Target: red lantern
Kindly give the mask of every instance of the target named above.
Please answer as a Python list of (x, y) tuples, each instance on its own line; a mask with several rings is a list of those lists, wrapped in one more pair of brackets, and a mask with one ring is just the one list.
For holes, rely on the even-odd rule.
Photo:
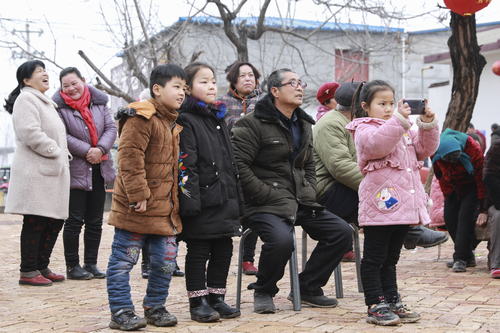
[(460, 15), (464, 16), (470, 16), (489, 5), (492, 0), (443, 0), (448, 9)]
[(492, 69), (493, 73), (500, 76), (500, 60), (497, 61), (493, 64)]

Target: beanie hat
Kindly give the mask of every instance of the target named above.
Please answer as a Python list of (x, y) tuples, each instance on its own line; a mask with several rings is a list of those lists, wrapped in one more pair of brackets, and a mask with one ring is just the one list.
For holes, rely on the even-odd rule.
[(335, 93), (337, 89), (340, 85), (336, 82), (330, 82), (322, 85), (318, 91), (316, 97), (318, 101), (322, 104), (329, 99), (334, 98)]
[(359, 81), (349, 81), (351, 82), (346, 82), (341, 85), (340, 86), (336, 91), (335, 94), (335, 99), (337, 103), (341, 105), (346, 107), (351, 106), (353, 97), (356, 90), (361, 82)]

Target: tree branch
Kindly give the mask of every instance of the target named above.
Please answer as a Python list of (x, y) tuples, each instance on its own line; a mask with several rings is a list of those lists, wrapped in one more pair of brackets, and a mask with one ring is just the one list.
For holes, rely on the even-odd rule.
[(80, 50), (78, 53), (87, 63), (94, 71), (96, 73), (111, 87), (111, 91), (113, 91), (117, 94), (111, 94), (118, 97), (121, 97), (131, 103), (136, 101), (134, 99), (127, 94), (125, 93), (109, 80), (92, 61), (88, 58), (84, 52)]

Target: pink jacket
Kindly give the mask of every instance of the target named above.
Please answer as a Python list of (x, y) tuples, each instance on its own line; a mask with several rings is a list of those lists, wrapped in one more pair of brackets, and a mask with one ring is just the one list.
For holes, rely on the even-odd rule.
[(434, 204), (429, 208), (429, 212), (431, 220), (430, 227), (437, 227), (445, 225), (444, 216), (444, 196), (440, 186), (439, 181), (434, 175), (431, 187), (430, 196)]
[(425, 192), (420, 180), (419, 170), (424, 162), (419, 162), (434, 153), (438, 148), (440, 135), (436, 116), (431, 123), (423, 123), (418, 117), (417, 124), (420, 130), (416, 131), (410, 130), (412, 124), (397, 112), (387, 121), (374, 118), (357, 118), (345, 127), (350, 131), (356, 146), (359, 169), (365, 178), (359, 186), (359, 226), (404, 225), (430, 224), (430, 220), (427, 210), (428, 196)]
[(320, 104), (317, 110), (316, 118), (316, 122), (318, 122), (322, 116), (324, 116), (326, 113), (332, 111), (329, 108), (321, 104)]

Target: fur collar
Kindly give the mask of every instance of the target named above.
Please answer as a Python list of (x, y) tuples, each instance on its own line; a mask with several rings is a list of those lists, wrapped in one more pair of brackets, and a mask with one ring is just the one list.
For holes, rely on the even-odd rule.
[[(274, 105), (272, 94), (268, 94), (256, 103), (254, 111), (254, 116), (259, 119), (266, 120), (272, 122), (279, 122), (279, 116), (277, 108)], [(301, 119), (314, 125), (315, 123), (312, 117), (307, 114), (301, 107), (297, 107), (294, 111), (299, 119)]]
[[(93, 86), (87, 85), (89, 89), (91, 95), (91, 99), (90, 103), (94, 105), (105, 105), (108, 103), (109, 99), (107, 95)], [(62, 98), (60, 94), (61, 88), (59, 88), (54, 94), (51, 99), (55, 102), (56, 102), (58, 108), (70, 108), (65, 102), (63, 98)]]
[(207, 104), (197, 98), (192, 96), (188, 96), (185, 100), (180, 109), (179, 110), (179, 114), (184, 112), (189, 113), (198, 113), (209, 117), (212, 113), (217, 119), (222, 119), (226, 115), (227, 109), (227, 103), (220, 101), (216, 101), (212, 104)]

